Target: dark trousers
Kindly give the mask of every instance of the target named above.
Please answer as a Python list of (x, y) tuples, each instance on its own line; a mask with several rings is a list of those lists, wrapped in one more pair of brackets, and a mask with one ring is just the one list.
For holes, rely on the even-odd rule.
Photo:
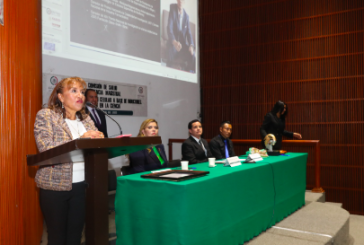
[(85, 216), (85, 182), (73, 183), (71, 191), (56, 191), (40, 189), (40, 206), (47, 226), (48, 238), (48, 245), (80, 245)]
[(184, 45), (183, 45), (181, 50), (178, 52), (175, 48), (170, 42), (167, 47), (168, 47), (168, 56), (167, 65), (168, 67), (172, 67), (175, 61), (176, 62), (181, 61), (185, 64), (182, 68), (183, 70), (195, 72), (196, 68), (196, 61), (195, 52), (192, 56), (189, 51), (189, 47)]

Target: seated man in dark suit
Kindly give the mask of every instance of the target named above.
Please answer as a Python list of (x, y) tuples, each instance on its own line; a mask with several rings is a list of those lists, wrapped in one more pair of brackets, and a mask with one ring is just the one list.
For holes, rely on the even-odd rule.
[(193, 38), (190, 27), (189, 16), (186, 12), (183, 7), (185, 0), (177, 0), (177, 4), (170, 4), (170, 10), (168, 20), (167, 32), (168, 36), (167, 51), (168, 57), (167, 62), (167, 66), (171, 67), (174, 61), (179, 58), (185, 62), (185, 66), (181, 69), (195, 73), (196, 61), (195, 55)]
[[(90, 116), (98, 130), (103, 133), (105, 138), (109, 137), (108, 136), (107, 131), (107, 127), (105, 115), (101, 112), (94, 108), (96, 107), (86, 106), (86, 113), (90, 113)], [(96, 91), (92, 89), (87, 89), (85, 93), (86, 102), (89, 102), (93, 104), (94, 105), (98, 106), (98, 97)]]
[(209, 146), (213, 156), (217, 159), (224, 159), (230, 157), (236, 156), (235, 152), (234, 151), (233, 144), (229, 138), (232, 132), (232, 126), (230, 122), (228, 121), (223, 121), (220, 125), (220, 134), (215, 137), (209, 142)]
[(203, 132), (202, 125), (200, 121), (196, 119), (190, 122), (189, 121), (188, 127), (190, 135), (190, 136), (182, 145), (182, 160), (189, 161), (189, 164), (193, 164), (203, 162), (207, 162), (209, 158), (213, 157), (211, 153), (208, 145), (206, 140), (201, 138), (201, 136)]

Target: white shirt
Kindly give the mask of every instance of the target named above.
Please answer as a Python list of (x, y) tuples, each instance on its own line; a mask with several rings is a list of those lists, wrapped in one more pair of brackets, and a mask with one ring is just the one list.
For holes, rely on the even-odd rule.
[[(72, 134), (73, 141), (75, 139), (76, 139), (80, 138), (83, 134), (87, 132), (82, 122), (77, 118), (76, 120), (65, 119), (66, 122)], [(84, 162), (74, 162), (73, 164), (72, 183), (74, 183), (81, 182), (85, 180), (85, 166)]]
[(199, 139), (195, 137), (192, 135), (191, 135), (196, 141), (196, 142), (200, 144), (200, 139), (202, 138), (199, 138)]
[(178, 24), (180, 24), (179, 27), (181, 31), (182, 29), (182, 25), (183, 19), (184, 11), (182, 8), (181, 14), (178, 10), (178, 14), (180, 23)]
[(191, 135), (196, 141), (197, 143), (201, 145), (201, 146), (205, 152), (206, 157), (207, 155), (207, 151), (205, 147), (204, 146), (203, 141), (202, 143), (201, 139), (202, 138), (198, 139), (192, 135)]

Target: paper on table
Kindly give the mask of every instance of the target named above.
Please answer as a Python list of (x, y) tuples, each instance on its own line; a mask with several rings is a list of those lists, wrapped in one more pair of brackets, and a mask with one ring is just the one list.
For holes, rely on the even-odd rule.
[(133, 135), (131, 134), (124, 134), (122, 135), (114, 136), (114, 138), (121, 138), (126, 137), (130, 137)]
[[(215, 163), (225, 163), (226, 162), (225, 158), (224, 160), (216, 160)], [(241, 162), (247, 160), (245, 159), (240, 159)]]
[(154, 173), (166, 171), (172, 170), (168, 168), (166, 169), (158, 170), (152, 171), (150, 172)]
[(184, 177), (191, 175), (192, 174), (184, 173), (170, 173), (172, 174), (168, 174), (160, 176), (161, 177), (163, 177), (176, 178), (176, 179)]

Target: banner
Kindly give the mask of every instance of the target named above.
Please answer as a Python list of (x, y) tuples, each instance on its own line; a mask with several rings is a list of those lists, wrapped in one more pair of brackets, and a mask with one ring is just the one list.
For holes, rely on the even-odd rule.
[[(142, 116), (147, 117), (147, 86), (121, 83), (116, 83), (98, 80), (83, 78), (87, 84), (87, 88), (95, 90), (98, 95), (98, 107), (110, 115)], [(43, 73), (43, 103), (46, 104), (56, 84), (67, 76)]]

